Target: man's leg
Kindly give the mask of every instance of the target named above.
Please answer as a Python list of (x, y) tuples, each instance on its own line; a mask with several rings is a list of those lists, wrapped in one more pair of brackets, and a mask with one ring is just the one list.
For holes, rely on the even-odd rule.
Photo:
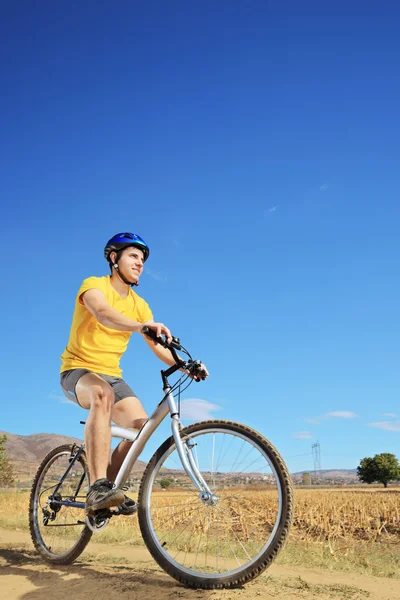
[[(147, 415), (140, 401), (137, 397), (131, 396), (118, 401), (112, 408), (111, 413), (111, 418), (113, 422), (120, 426), (139, 430), (147, 420)], [(110, 462), (107, 469), (107, 478), (114, 483), (116, 477), (125, 457), (129, 450), (132, 442), (122, 441), (115, 449), (112, 454)]]
[(111, 442), (111, 413), (114, 400), (114, 393), (110, 385), (97, 375), (93, 373), (87, 373), (80, 378), (76, 385), (75, 392), (80, 405), (84, 408), (89, 410), (89, 415), (86, 421), (85, 432), (85, 442), (88, 460), (90, 478), (92, 482), (106, 477), (106, 472), (108, 461)]
[(110, 385), (94, 373), (87, 373), (78, 380), (75, 388), (75, 392), (80, 405), (90, 411), (85, 428), (85, 440), (91, 485), (86, 502), (87, 512), (92, 512), (101, 508), (116, 506), (123, 502), (125, 497), (122, 490), (112, 489), (106, 478), (106, 474), (109, 456), (111, 439), (111, 413), (114, 400), (114, 393)]

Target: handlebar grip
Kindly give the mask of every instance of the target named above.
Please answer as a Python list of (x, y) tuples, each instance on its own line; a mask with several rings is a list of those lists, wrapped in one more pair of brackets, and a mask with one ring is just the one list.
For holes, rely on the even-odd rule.
[(154, 331), (147, 326), (143, 326), (141, 332), (157, 342), (164, 347), (169, 349), (173, 348), (177, 350), (181, 350), (182, 348), (180, 344), (179, 338), (173, 337), (171, 342), (169, 343), (161, 337), (158, 337)]
[(141, 330), (141, 332), (151, 337), (157, 335), (147, 326), (143, 326)]
[(166, 342), (163, 338), (157, 336), (157, 334), (151, 329), (147, 326), (144, 326), (141, 331), (150, 338), (157, 342), (163, 346), (166, 347), (167, 343)]

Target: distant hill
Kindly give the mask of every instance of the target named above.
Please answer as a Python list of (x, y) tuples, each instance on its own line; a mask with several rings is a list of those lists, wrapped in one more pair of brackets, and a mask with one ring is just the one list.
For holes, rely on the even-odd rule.
[[(61, 445), (75, 443), (79, 444), (83, 442), (77, 438), (64, 436), (57, 434), (40, 433), (26, 436), (18, 435), (0, 431), (0, 435), (5, 433), (8, 438), (6, 445), (6, 451), (13, 465), (17, 480), (20, 486), (29, 486), (39, 465), (45, 456), (54, 448)], [(310, 472), (313, 483), (332, 485), (344, 485), (354, 483), (359, 483), (355, 469), (348, 470), (344, 469), (332, 469), (330, 470), (320, 470), (316, 474), (312, 471), (301, 471), (292, 474), (293, 479), (296, 484), (302, 482), (302, 476), (304, 472)], [(137, 461), (134, 466), (131, 472), (132, 476), (140, 477), (146, 467), (146, 463), (142, 461)], [(174, 473), (177, 476), (181, 476), (182, 472), (178, 470), (174, 471), (169, 470), (170, 474)]]
[[(54, 448), (61, 445), (75, 443), (80, 444), (83, 442), (77, 438), (64, 436), (57, 434), (52, 434), (42, 433), (23, 436), (10, 433), (4, 431), (0, 431), (0, 435), (7, 434), (6, 451), (8, 456), (13, 464), (17, 481), (22, 485), (29, 485), (37, 469), (44, 457)], [(131, 473), (137, 475), (142, 473), (146, 465), (144, 461), (137, 461), (134, 466)]]
[(54, 434), (50, 434), (42, 433), (24, 436), (12, 434), (4, 431), (0, 431), (0, 435), (5, 433), (8, 438), (6, 445), (6, 450), (11, 460), (16, 463), (24, 462), (25, 463), (31, 463), (38, 465), (45, 456), (54, 448), (61, 445), (71, 443), (81, 443), (80, 439)]
[(328, 470), (320, 470), (316, 472), (310, 470), (298, 472), (292, 474), (293, 481), (299, 484), (302, 480), (303, 473), (310, 473), (313, 482), (325, 483), (329, 485), (333, 485), (357, 483), (359, 484), (360, 482), (357, 476), (357, 469), (332, 469)]
[[(321, 470), (317, 471), (317, 476), (324, 478), (333, 478), (337, 477), (348, 478), (350, 479), (355, 477), (358, 469), (332, 469), (330, 470)], [(305, 473), (310, 473), (313, 477), (314, 471), (304, 470), (306, 471), (297, 472), (292, 474), (292, 477), (301, 476)]]

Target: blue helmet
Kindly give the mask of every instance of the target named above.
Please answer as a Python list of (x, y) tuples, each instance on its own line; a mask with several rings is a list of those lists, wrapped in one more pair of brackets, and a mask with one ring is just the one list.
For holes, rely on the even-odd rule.
[(150, 251), (149, 247), (146, 243), (139, 235), (128, 232), (123, 233), (119, 233), (113, 236), (107, 243), (104, 249), (104, 255), (107, 261), (109, 261), (109, 256), (112, 251), (118, 252), (122, 250), (127, 247), (132, 246), (136, 247), (143, 251), (144, 255), (144, 261), (146, 261), (149, 255)]

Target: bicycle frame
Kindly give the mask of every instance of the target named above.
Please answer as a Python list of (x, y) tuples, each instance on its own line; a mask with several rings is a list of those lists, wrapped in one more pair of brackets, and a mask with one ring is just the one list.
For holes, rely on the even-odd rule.
[[(180, 432), (181, 424), (175, 400), (170, 386), (167, 382), (164, 388), (165, 396), (140, 431), (130, 429), (114, 425), (111, 426), (111, 435), (133, 443), (127, 454), (120, 468), (115, 481), (116, 487), (122, 488), (127, 480), (131, 469), (143, 450), (147, 442), (169, 412), (171, 416), (171, 428), (181, 462), (184, 469), (204, 499), (214, 497), (207, 484), (199, 471), (191, 451), (193, 445), (182, 440), (180, 436)], [(53, 503), (71, 507), (84, 508), (85, 504), (80, 502), (76, 502), (71, 500), (53, 500)], [(65, 478), (79, 454), (79, 449), (53, 494), (55, 494)]]

